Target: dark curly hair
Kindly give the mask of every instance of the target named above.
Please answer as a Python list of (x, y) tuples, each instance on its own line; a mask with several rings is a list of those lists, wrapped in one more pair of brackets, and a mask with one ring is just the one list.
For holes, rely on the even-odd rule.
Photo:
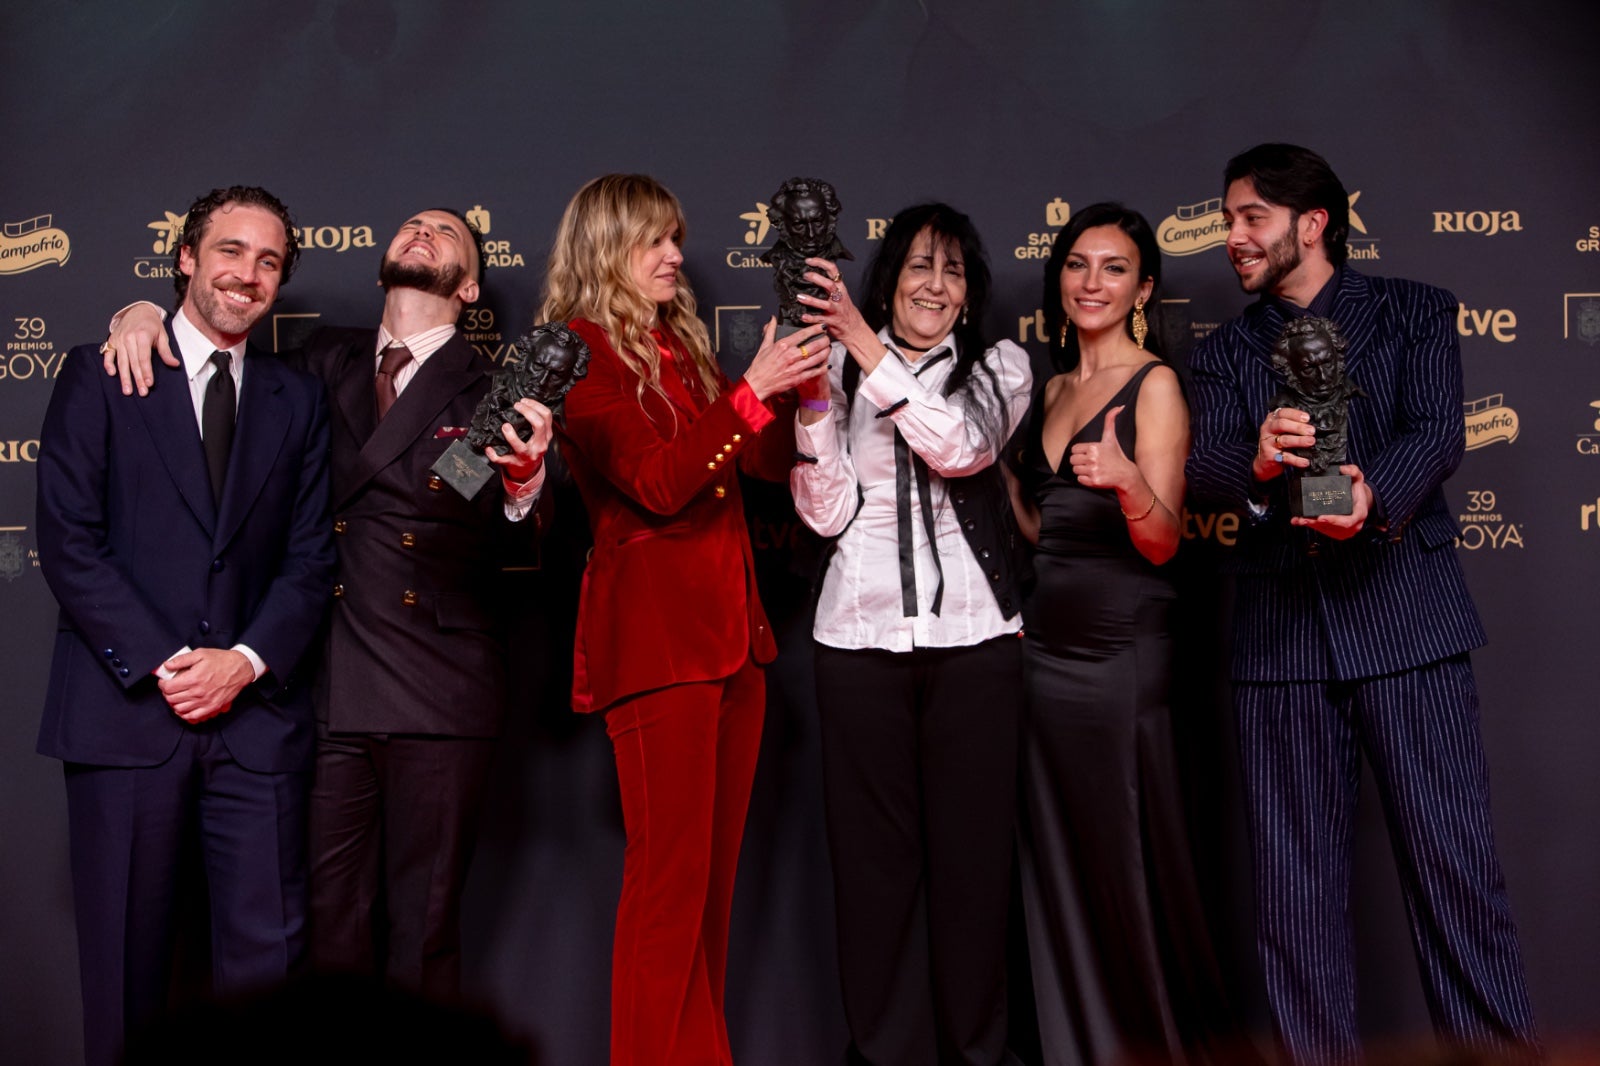
[(286, 206), (268, 191), (260, 187), (236, 185), (223, 188), (217, 188), (192, 202), (186, 215), (181, 240), (173, 252), (173, 279), (179, 305), (185, 299), (190, 278), (180, 269), (182, 250), (187, 248), (194, 257), (217, 209), (233, 204), (259, 207), (274, 213), (283, 224), (286, 236), (285, 255), (281, 271), (280, 285), (286, 285), (293, 274), (300, 252), (294, 224)]

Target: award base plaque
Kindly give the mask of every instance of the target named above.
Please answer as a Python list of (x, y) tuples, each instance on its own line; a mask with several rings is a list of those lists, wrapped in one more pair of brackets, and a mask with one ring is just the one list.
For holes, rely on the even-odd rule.
[(463, 439), (455, 440), (430, 469), (466, 499), (472, 500), (495, 475), (494, 468), (483, 454), (475, 450)]
[(1341, 474), (1292, 476), (1288, 485), (1290, 512), (1295, 517), (1313, 518), (1324, 515), (1350, 515), (1353, 511), (1352, 478)]

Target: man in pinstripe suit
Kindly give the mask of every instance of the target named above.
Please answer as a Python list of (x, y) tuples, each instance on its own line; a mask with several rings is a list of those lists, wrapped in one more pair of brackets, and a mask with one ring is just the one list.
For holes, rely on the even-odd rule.
[[(1484, 1048), (1530, 1050), (1538, 1046), (1517, 939), (1493, 842), (1477, 698), (1467, 653), (1486, 641), (1453, 549), (1456, 529), (1440, 486), (1463, 457), (1462, 380), (1452, 294), (1420, 283), (1364, 276), (1344, 264), (1349, 201), (1342, 185), (1321, 156), (1297, 146), (1265, 143), (1231, 160), (1225, 172), (1229, 256), (1244, 290), (1261, 296), (1244, 314), (1216, 329), (1192, 355), (1194, 442), (1186, 473), (1194, 495), (1252, 515), (1238, 550), (1233, 680), (1255, 867), (1259, 948), (1272, 1007), (1285, 1048), (1299, 1062), (1345, 1061), (1359, 1056), (1352, 936), (1348, 913), (1352, 827), (1362, 753), (1368, 758), (1386, 814), (1434, 1029), (1447, 1041)], [(1332, 318), (1348, 340), (1347, 373), (1363, 394), (1350, 401), (1348, 464), (1355, 501), (1352, 515), (1295, 518), (1288, 515), (1284, 468), (1310, 465), (1290, 450), (1312, 446), (1316, 431), (1305, 411), (1267, 406), (1281, 387), (1269, 354), (1286, 320), (1308, 314)]]

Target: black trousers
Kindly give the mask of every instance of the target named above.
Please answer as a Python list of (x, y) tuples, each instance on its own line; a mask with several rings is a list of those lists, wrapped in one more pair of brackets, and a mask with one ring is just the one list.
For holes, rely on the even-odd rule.
[[(481, 738), (368, 734), (330, 735), (320, 723), (310, 806), (311, 960), (318, 970), (374, 975), (441, 1001), (455, 1000), (460, 990), (460, 902), (477, 833), (495, 741)], [(378, 957), (373, 917), (382, 903), (386, 952)]]
[(834, 879), (841, 986), (852, 1042), (850, 1061), (875, 1066), (929, 1066), (938, 1062), (993, 1066), (1006, 1058), (1005, 947), (1015, 820), (1019, 720), (1022, 701), (1021, 640), (1009, 635), (970, 647), (917, 649), (907, 653), (816, 647), (827, 825)]

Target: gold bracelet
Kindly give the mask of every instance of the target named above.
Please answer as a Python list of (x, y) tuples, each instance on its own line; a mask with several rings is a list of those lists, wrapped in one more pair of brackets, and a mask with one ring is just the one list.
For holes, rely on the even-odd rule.
[(1121, 512), (1126, 520), (1130, 522), (1134, 522), (1142, 520), (1151, 514), (1157, 502), (1157, 495), (1152, 491), (1152, 497), (1150, 503), (1147, 507), (1144, 512), (1136, 516), (1124, 511)]

